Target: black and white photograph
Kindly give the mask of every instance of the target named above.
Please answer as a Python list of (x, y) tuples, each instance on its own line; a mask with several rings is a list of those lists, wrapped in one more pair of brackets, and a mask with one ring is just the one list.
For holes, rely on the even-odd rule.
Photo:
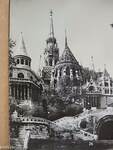
[(9, 97), (10, 117), (9, 121), (10, 127), (10, 143), (12, 150), (113, 150), (113, 0), (31, 0), (10, 0), (10, 13), (9, 18), (10, 22), (9, 43)]

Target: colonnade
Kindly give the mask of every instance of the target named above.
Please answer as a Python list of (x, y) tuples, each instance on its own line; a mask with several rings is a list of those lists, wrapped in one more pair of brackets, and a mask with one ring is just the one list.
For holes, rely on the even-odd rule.
[(57, 79), (61, 77), (62, 76), (66, 76), (67, 75), (71, 77), (69, 78), (77, 77), (75, 78), (79, 78), (80, 74), (79, 70), (74, 70), (74, 68), (65, 67), (61, 69), (56, 69), (55, 74), (55, 76)]
[(31, 86), (26, 84), (18, 84), (14, 83), (16, 84), (11, 84), (9, 90), (9, 96), (14, 97), (16, 99), (24, 100), (29, 99), (31, 99), (33, 90)]
[(100, 105), (100, 96), (98, 95), (86, 95), (86, 98), (84, 102), (84, 106), (85, 108), (89, 106), (92, 107), (96, 107), (97, 109)]

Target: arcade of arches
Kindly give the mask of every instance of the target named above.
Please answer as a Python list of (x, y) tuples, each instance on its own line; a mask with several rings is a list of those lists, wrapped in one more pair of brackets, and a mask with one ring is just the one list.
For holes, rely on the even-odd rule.
[(111, 116), (106, 116), (101, 119), (100, 120), (97, 126), (97, 131), (98, 139), (101, 140), (113, 140), (113, 115), (109, 115)]

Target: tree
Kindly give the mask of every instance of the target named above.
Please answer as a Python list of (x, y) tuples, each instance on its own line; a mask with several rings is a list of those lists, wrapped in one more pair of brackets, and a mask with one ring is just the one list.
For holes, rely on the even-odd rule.
[(95, 70), (89, 70), (91, 69), (87, 68), (82, 67), (82, 71), (83, 83), (84, 84), (88, 81), (89, 81), (91, 77), (91, 75), (93, 79), (96, 80), (98, 75), (97, 72), (93, 71)]
[(13, 67), (14, 63), (15, 65), (14, 59), (12, 55), (13, 54), (12, 50), (15, 46), (16, 45), (15, 41), (14, 41), (11, 39), (9, 39), (9, 76), (11, 74)]

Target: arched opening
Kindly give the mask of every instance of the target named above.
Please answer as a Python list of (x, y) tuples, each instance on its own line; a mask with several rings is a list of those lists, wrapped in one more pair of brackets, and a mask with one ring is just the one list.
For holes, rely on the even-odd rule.
[(94, 86), (89, 86), (89, 91), (92, 92), (95, 90)]
[(98, 139), (101, 140), (113, 140), (113, 116), (106, 116), (100, 120), (97, 128)]
[(19, 64), (19, 59), (17, 59), (17, 64)]
[(83, 130), (84, 129), (86, 128), (88, 123), (86, 122), (88, 121), (83, 120), (84, 121), (81, 121), (80, 126)]
[(21, 64), (24, 64), (24, 59), (21, 59)]
[(25, 60), (25, 65), (28, 65), (28, 60)]
[(68, 66), (66, 69), (66, 75), (70, 75), (70, 68)]
[(18, 78), (24, 78), (24, 74), (23, 73), (19, 73), (18, 76)]
[(99, 139), (102, 140), (113, 140), (113, 120), (109, 121), (105, 123), (104, 122), (100, 129), (99, 135)]

